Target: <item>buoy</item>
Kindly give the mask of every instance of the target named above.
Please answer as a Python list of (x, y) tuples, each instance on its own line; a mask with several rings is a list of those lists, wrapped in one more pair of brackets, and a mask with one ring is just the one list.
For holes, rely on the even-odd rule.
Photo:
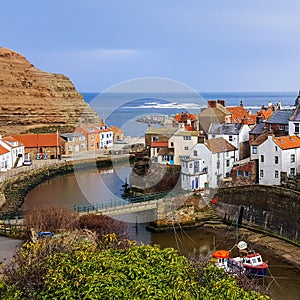
[(215, 198), (212, 199), (212, 204), (216, 204), (217, 203), (217, 199)]

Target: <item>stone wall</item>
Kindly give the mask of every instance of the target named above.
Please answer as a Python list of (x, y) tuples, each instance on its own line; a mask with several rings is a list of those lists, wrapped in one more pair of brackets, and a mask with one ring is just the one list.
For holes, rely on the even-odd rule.
[(243, 222), (245, 222), (252, 226), (256, 226), (284, 236), (290, 239), (300, 241), (300, 192), (280, 187), (257, 185), (253, 185), (249, 186), (242, 186), (218, 189), (216, 196), (217, 202), (216, 207), (217, 213), (221, 216), (231, 220), (235, 219), (239, 213), (241, 206), (244, 208), (243, 213)]

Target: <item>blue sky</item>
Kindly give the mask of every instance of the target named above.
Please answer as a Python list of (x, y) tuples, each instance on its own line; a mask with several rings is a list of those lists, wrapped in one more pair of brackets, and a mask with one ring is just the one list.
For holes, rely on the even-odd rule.
[(163, 77), (181, 82), (199, 91), (298, 91), (300, 87), (299, 73), (300, 67), (300, 1), (283, 0), (226, 0), (192, 1), (166, 0), (138, 1), (66, 0), (31, 0), (23, 1), (11, 0), (1, 2), (0, 19), (1, 32), (0, 37), (0, 45), (17, 51), (26, 56), (36, 67), (49, 72), (62, 73), (69, 77), (79, 91), (95, 91), (100, 92), (122, 81), (142, 77)]

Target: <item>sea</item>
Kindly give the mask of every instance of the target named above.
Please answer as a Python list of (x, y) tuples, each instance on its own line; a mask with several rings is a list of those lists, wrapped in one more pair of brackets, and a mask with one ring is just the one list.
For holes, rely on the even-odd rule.
[(271, 103), (274, 104), (280, 103), (283, 109), (290, 109), (294, 107), (298, 92), (262, 92), (222, 92), (168, 93), (111, 93), (81, 92), (85, 101), (98, 112), (99, 116), (103, 119), (108, 126), (117, 126), (124, 130), (126, 136), (137, 137), (143, 137), (148, 125), (136, 121), (138, 118), (149, 115), (175, 115), (181, 112), (198, 113), (207, 106), (207, 100), (225, 100), (227, 106), (237, 106), (242, 103), (244, 107), (253, 113), (261, 109), (262, 105), (267, 106)]

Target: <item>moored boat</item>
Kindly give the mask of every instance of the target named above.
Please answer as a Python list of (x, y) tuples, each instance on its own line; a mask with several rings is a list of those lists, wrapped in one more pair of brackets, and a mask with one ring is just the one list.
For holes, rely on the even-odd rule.
[(262, 260), (261, 255), (253, 250), (247, 250), (247, 246), (246, 242), (240, 241), (237, 246), (241, 255), (236, 257), (230, 258), (231, 251), (225, 250), (221, 250), (215, 251), (212, 255), (213, 258), (218, 260), (215, 263), (217, 267), (223, 268), (226, 272), (231, 273), (235, 275), (245, 274), (250, 276), (263, 277), (267, 276), (268, 264)]

